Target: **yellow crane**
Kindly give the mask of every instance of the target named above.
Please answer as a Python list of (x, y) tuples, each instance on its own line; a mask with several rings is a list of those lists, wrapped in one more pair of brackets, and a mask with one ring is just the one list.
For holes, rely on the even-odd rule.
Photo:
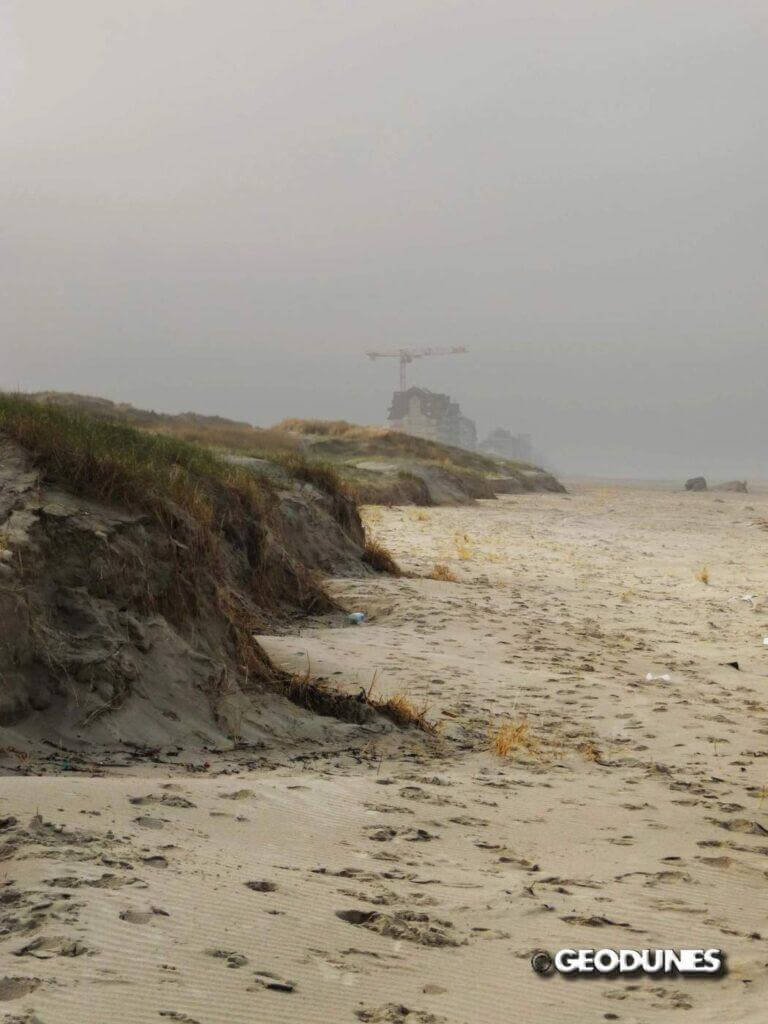
[(375, 351), (366, 353), (371, 360), (390, 357), (399, 359), (399, 391), (406, 391), (406, 369), (407, 365), (417, 359), (432, 356), (465, 354), (469, 350), (464, 346), (455, 346), (449, 348), (441, 347), (427, 347), (416, 349), (402, 349), (383, 351)]

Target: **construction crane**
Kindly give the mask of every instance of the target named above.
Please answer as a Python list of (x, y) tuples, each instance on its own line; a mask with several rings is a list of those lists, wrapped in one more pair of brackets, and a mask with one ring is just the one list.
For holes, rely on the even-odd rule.
[(391, 357), (399, 359), (399, 391), (406, 391), (406, 366), (414, 360), (430, 356), (466, 354), (468, 350), (465, 346), (455, 346), (450, 348), (430, 347), (415, 349), (403, 349), (369, 352), (365, 354), (372, 360)]

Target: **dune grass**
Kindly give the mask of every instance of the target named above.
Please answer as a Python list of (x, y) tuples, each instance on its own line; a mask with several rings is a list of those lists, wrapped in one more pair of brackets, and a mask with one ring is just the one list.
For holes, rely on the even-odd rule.
[(294, 478), (310, 484), (332, 496), (349, 496), (348, 488), (336, 468), (329, 462), (322, 460), (310, 460), (297, 452), (295, 453), (284, 453), (274, 457), (272, 460), (283, 466)]
[(380, 454), (388, 457), (401, 456), (429, 462), (453, 470), (463, 468), (481, 475), (488, 474), (498, 475), (507, 470), (518, 470), (529, 467), (527, 463), (460, 448), (388, 428), (353, 424), (343, 420), (326, 421), (313, 419), (307, 420), (293, 418), (284, 420), (274, 425), (272, 430), (314, 439), (313, 446), (320, 451), (325, 447), (330, 454), (343, 455), (345, 449), (362, 454)]
[(367, 564), (377, 571), (387, 573), (393, 576), (402, 576), (402, 571), (392, 555), (384, 545), (372, 539), (367, 539), (363, 551), (362, 560)]
[[(257, 457), (262, 456), (282, 466), (292, 477), (314, 485), (333, 496), (347, 495), (342, 479), (330, 464), (308, 460), (288, 443), (284, 445), (271, 432), (245, 427), (236, 431), (236, 444), (229, 429), (217, 428), (142, 429), (83, 411), (80, 407), (39, 402), (22, 395), (0, 394), (0, 430), (27, 449), (47, 476), (63, 482), (76, 493), (96, 500), (143, 508), (164, 518), (169, 500), (196, 518), (200, 525), (210, 525), (223, 498), (235, 499), (244, 510), (262, 513), (272, 490), (268, 482), (245, 467), (234, 465), (216, 455), (214, 440), (221, 440), (223, 447), (244, 450)], [(266, 450), (256, 447), (264, 442), (264, 434), (271, 438)]]
[(18, 395), (0, 395), (0, 431), (28, 450), (47, 477), (65, 484), (77, 494), (99, 500), (159, 512), (161, 502), (171, 500), (205, 524), (213, 522), (213, 493), (225, 487), (245, 500), (261, 503), (252, 474), (223, 462), (207, 449), (175, 438), (142, 432), (126, 425), (114, 423), (73, 410), (37, 403)]
[[(454, 486), (471, 498), (492, 498), (496, 493), (493, 478), (506, 475), (519, 476), (526, 464), (483, 453), (458, 448), (383, 427), (361, 426), (343, 420), (287, 419), (268, 429), (216, 415), (206, 415), (189, 412), (172, 414), (147, 410), (97, 397), (62, 392), (43, 392), (26, 396), (43, 407), (87, 414), (108, 423), (128, 426), (175, 441), (198, 445), (218, 452), (245, 455), (281, 464), (295, 477), (314, 484), (335, 497), (343, 496), (360, 504), (411, 504), (425, 506), (433, 504), (429, 487), (421, 475), (412, 471), (415, 463), (432, 473), (448, 475)], [(358, 466), (359, 459), (395, 461), (394, 472), (376, 472)]]
[(288, 418), (275, 425), (272, 429), (277, 431), (308, 435), (331, 436), (339, 437), (351, 434), (366, 428), (362, 428), (345, 420), (329, 420)]
[(433, 580), (454, 583), (458, 582), (458, 578), (448, 566), (442, 563), (436, 563), (431, 573), (430, 573), (425, 577)]
[(248, 425), (192, 423), (170, 420), (157, 425), (150, 424), (145, 428), (155, 433), (229, 452), (275, 454), (292, 453), (300, 451), (297, 440), (288, 433), (259, 428)]
[(524, 748), (530, 751), (534, 746), (532, 738), (529, 733), (527, 720), (523, 720), (517, 723), (510, 720), (502, 723), (492, 730), (489, 739), (489, 745), (492, 752), (503, 758), (508, 756), (511, 751), (517, 748)]
[(426, 732), (435, 733), (437, 730), (435, 725), (427, 720), (426, 716), (429, 709), (426, 704), (416, 705), (406, 694), (398, 693), (390, 697), (372, 701), (378, 711), (388, 717), (400, 727), (414, 727)]
[(150, 433), (72, 408), (32, 401), (22, 395), (0, 395), (0, 432), (28, 450), (42, 477), (84, 498), (147, 512), (156, 526), (173, 541), (173, 571), (156, 609), (179, 625), (195, 616), (202, 593), (215, 594), (217, 604), (234, 629), (249, 629), (247, 612), (235, 613), (243, 598), (234, 592), (231, 572), (220, 564), (223, 548), (232, 543), (244, 554), (238, 585), (264, 609), (274, 608), (279, 599), (301, 604), (331, 603), (303, 569), (273, 555), (267, 547), (268, 524), (274, 519), (277, 500), (271, 484), (245, 468), (226, 463), (207, 448), (171, 437)]
[(466, 534), (457, 534), (454, 538), (454, 544), (457, 557), (463, 561), (471, 560), (473, 556), (474, 550), (470, 537)]

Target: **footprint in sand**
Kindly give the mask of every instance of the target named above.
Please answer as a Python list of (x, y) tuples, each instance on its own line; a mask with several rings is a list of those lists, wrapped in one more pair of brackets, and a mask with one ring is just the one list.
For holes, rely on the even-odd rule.
[[(220, 794), (220, 798), (236, 801), (248, 799), (254, 797), (255, 795), (254, 791), (250, 789), (244, 788), (228, 793), (224, 793)], [(291, 788), (299, 788), (297, 787), (288, 787)]]
[(69, 957), (77, 957), (87, 953), (92, 955), (94, 951), (89, 949), (80, 941), (58, 936), (39, 936), (28, 944), (13, 952), (16, 957), (31, 956), (39, 960), (50, 959), (58, 956)]
[(264, 989), (287, 993), (295, 992), (296, 986), (295, 982), (281, 977), (271, 972), (265, 971), (256, 971), (254, 977), (254, 985), (247, 988), (246, 991), (252, 992), (260, 989)]
[(159, 908), (153, 906), (148, 911), (139, 911), (130, 909), (120, 912), (119, 917), (120, 919), (129, 923), (142, 925), (150, 923), (155, 916), (170, 917), (169, 913)]
[(452, 922), (438, 919), (431, 919), (427, 914), (410, 911), (401, 911), (391, 915), (374, 911), (350, 910), (336, 912), (336, 917), (353, 925), (359, 926), (391, 938), (409, 941), (431, 947), (456, 947), (466, 944), (467, 940), (456, 933)]
[(0, 978), (0, 1001), (8, 1001), (21, 998), (35, 991), (41, 983), (41, 979), (37, 978), (23, 977), (16, 976), (10, 977), (7, 976)]
[(378, 828), (373, 826), (373, 831), (369, 832), (368, 837), (371, 841), (386, 842), (398, 838), (408, 842), (425, 842), (440, 838), (437, 834), (431, 833), (425, 829), (421, 828), (411, 827), (403, 829), (397, 829), (392, 827)]
[(422, 1011), (411, 1009), (402, 1004), (389, 1003), (375, 1008), (369, 1007), (362, 1008), (356, 1012), (357, 1018), (366, 1024), (444, 1024), (448, 1021), (446, 1017)]
[(150, 866), (160, 868), (165, 868), (168, 866), (168, 862), (167, 858), (161, 855), (151, 855), (146, 857), (142, 857), (142, 862)]
[(229, 951), (218, 949), (209, 949), (205, 951), (207, 955), (216, 958), (226, 960), (226, 966), (230, 968), (237, 969), (247, 965), (249, 961), (245, 955), (234, 951)]
[(162, 829), (167, 821), (167, 819), (160, 819), (145, 815), (138, 817), (134, 820), (136, 824), (143, 828), (155, 829), (156, 830)]
[(128, 797), (130, 803), (137, 806), (143, 806), (157, 804), (169, 807), (188, 809), (196, 808), (196, 804), (182, 796), (175, 795), (164, 794), (159, 795), (155, 794), (148, 794), (144, 796)]

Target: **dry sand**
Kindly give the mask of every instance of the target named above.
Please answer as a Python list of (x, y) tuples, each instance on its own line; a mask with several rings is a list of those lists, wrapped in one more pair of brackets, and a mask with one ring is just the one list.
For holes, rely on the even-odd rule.
[[(439, 738), (341, 726), (323, 743), (199, 755), (185, 768), (166, 752), (72, 775), (60, 753), (3, 777), (0, 825), (0, 1022), (59, 1024), (379, 1021), (397, 1024), (593, 1021), (765, 1021), (768, 938), (768, 647), (768, 539), (759, 522), (768, 512), (766, 495), (683, 494), (655, 488), (581, 485), (571, 494), (512, 497), (465, 508), (368, 510), (371, 530), (416, 574), (446, 563), (458, 577), (456, 584), (419, 578), (335, 580), (331, 586), (347, 605), (367, 612), (365, 626), (330, 629), (324, 622), (264, 643), (277, 662), (363, 687), (426, 701), (442, 730)], [(725, 948), (731, 969), (723, 979), (543, 979), (533, 975), (528, 959), (533, 948), (679, 947)], [(502, 721), (526, 722), (522, 744), (503, 759), (488, 751), (488, 731)], [(695, 577), (707, 565), (709, 584)]]

